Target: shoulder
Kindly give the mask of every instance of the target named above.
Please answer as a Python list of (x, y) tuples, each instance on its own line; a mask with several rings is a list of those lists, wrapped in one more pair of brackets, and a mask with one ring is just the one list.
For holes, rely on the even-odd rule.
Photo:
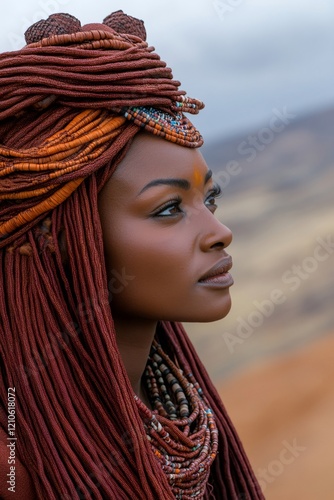
[[(14, 445), (7, 439), (7, 435), (4, 430), (0, 427), (0, 500), (22, 500), (23, 498), (26, 500), (36, 500), (36, 496), (34, 495), (32, 483), (29, 475), (26, 469), (18, 459), (16, 451), (16, 445)], [(13, 440), (12, 443), (16, 443)]]

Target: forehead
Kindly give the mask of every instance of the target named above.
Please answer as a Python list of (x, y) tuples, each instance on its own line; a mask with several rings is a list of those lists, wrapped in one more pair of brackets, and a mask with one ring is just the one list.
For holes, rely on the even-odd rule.
[(141, 190), (147, 183), (155, 179), (170, 178), (181, 178), (186, 179), (192, 184), (196, 186), (203, 184), (204, 177), (208, 170), (205, 160), (198, 149), (187, 148), (170, 142), (166, 140), (147, 133), (139, 133), (135, 138), (125, 158), (121, 161), (109, 182), (114, 185), (116, 184), (125, 186), (129, 189)]

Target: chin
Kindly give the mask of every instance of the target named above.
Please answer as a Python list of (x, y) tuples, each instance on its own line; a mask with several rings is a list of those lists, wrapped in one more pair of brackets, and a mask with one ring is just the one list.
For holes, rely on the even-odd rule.
[(201, 322), (212, 322), (220, 320), (226, 317), (229, 312), (231, 308), (231, 301), (228, 302), (230, 303), (223, 306), (225, 307), (223, 307), (218, 310), (212, 311), (207, 311), (207, 314), (203, 315), (204, 317), (196, 321)]
[(204, 306), (202, 303), (201, 307), (197, 307), (195, 312), (187, 314), (181, 318), (174, 318), (175, 321), (186, 322), (193, 323), (191, 322), (206, 323), (217, 321), (222, 319), (227, 316), (231, 308), (232, 303), (229, 293), (224, 299), (219, 301), (219, 303), (215, 303), (212, 301), (207, 301)]
[(197, 320), (200, 322), (211, 322), (220, 320), (227, 316), (231, 308), (232, 303), (230, 293), (227, 293), (223, 299), (218, 301), (207, 301), (207, 306), (202, 308), (201, 315), (204, 318), (201, 320)]

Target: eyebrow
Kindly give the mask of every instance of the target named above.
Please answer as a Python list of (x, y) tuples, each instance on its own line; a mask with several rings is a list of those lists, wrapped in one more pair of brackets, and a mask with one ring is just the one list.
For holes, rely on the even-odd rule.
[[(158, 186), (161, 185), (166, 185), (178, 187), (185, 190), (189, 190), (191, 186), (190, 182), (188, 180), (179, 178), (166, 178), (164, 179), (156, 179), (150, 182), (142, 188), (142, 189), (138, 194), (138, 196), (148, 189), (152, 187)], [(204, 186), (212, 177), (212, 171), (208, 170), (205, 176), (204, 181)]]

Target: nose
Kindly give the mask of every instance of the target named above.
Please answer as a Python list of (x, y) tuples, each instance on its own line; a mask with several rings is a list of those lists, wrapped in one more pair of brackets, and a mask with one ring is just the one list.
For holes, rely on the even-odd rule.
[(200, 237), (200, 247), (201, 251), (206, 252), (220, 250), (229, 246), (232, 240), (232, 233), (230, 229), (219, 221), (213, 214), (209, 212), (208, 216), (204, 222), (204, 229)]

